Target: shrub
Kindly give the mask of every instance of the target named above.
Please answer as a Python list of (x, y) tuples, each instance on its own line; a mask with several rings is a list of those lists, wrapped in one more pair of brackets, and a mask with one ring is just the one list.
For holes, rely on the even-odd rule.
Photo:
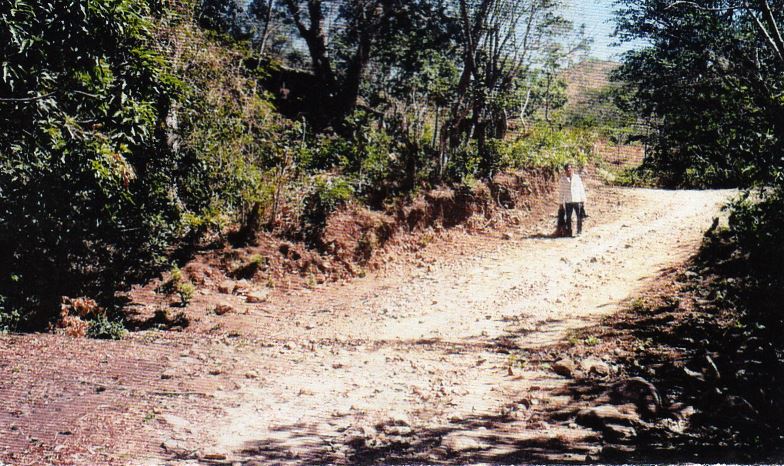
[(643, 166), (637, 167), (627, 168), (612, 174), (613, 175), (612, 179), (608, 181), (617, 186), (653, 188), (660, 183), (654, 171), (644, 165)]
[(264, 266), (268, 263), (268, 259), (259, 254), (255, 254), (250, 257), (249, 261), (236, 269), (231, 273), (232, 277), (240, 279), (250, 279)]
[[(767, 292), (782, 295), (781, 291), (784, 287), (784, 232), (784, 187), (764, 190), (756, 199), (750, 193), (746, 193), (730, 204), (729, 232), (741, 253), (745, 254), (754, 287)], [(779, 300), (763, 300), (769, 304), (779, 305)]]
[(354, 189), (347, 180), (339, 176), (323, 175), (318, 175), (313, 178), (310, 192), (305, 198), (303, 204), (303, 215), (305, 239), (312, 244), (320, 246), (320, 237), (326, 224), (329, 214), (339, 207), (347, 202), (353, 197)]
[(87, 337), (98, 339), (103, 339), (120, 340), (125, 336), (126, 332), (123, 322), (119, 320), (111, 320), (104, 314), (100, 314), (90, 322), (87, 332)]
[(149, 6), (143, 1), (121, 0), (53, 0), (45, 2), (19, 0), (0, 3), (0, 56), (4, 57), (0, 77), (0, 95), (10, 97), (0, 102), (0, 232), (0, 295), (5, 296), (3, 313), (19, 311), (20, 326), (40, 326), (56, 317), (61, 296), (93, 296), (104, 302), (112, 301), (116, 291), (152, 272), (177, 234), (181, 210), (176, 195), (174, 174), (180, 160), (170, 154), (165, 135), (165, 120), (178, 85), (161, 57), (153, 51)]
[(588, 162), (593, 152), (593, 146), (597, 136), (593, 131), (573, 128), (556, 129), (548, 125), (542, 124), (534, 127), (531, 131), (512, 140), (500, 140), (494, 141), (493, 148), (498, 154), (500, 168), (524, 169), (529, 168), (543, 168), (558, 169), (568, 162), (581, 166)]
[(292, 164), (296, 161), (302, 133), (300, 125), (285, 119), (276, 111), (269, 96), (259, 88), (258, 80), (263, 79), (265, 71), (262, 67), (250, 68), (248, 63), (250, 52), (244, 44), (218, 40), (196, 25), (194, 1), (181, 2), (160, 21), (157, 33), (167, 48), (167, 54), (178, 58), (172, 65), (174, 72), (187, 86), (176, 109), (178, 154), (184, 159), (179, 172), (179, 198), (188, 212), (185, 225), (195, 239), (205, 233), (220, 232), (229, 225), (239, 223), (255, 229), (265, 224), (287, 176), (292, 175)]
[(192, 299), (196, 289), (194, 285), (190, 282), (182, 282), (177, 285), (175, 290), (179, 297), (180, 298), (182, 307), (187, 306)]
[(13, 308), (8, 305), (8, 301), (4, 296), (0, 295), (0, 334), (16, 331), (18, 329), (22, 314), (19, 310)]
[(159, 286), (157, 291), (165, 294), (169, 296), (178, 295), (180, 299), (180, 303), (182, 307), (186, 307), (191, 300), (195, 292), (195, 286), (189, 281), (185, 279), (180, 268), (175, 265), (169, 272), (169, 279)]

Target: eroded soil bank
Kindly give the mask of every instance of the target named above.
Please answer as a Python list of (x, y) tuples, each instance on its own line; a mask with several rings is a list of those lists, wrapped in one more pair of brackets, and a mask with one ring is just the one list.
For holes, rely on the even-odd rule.
[[(558, 344), (576, 338), (593, 343), (589, 336), (574, 333), (618, 311), (657, 278), (662, 270), (682, 263), (693, 254), (729, 192), (636, 190), (598, 187), (593, 190), (589, 224), (581, 238), (551, 240), (551, 214), (543, 212), (539, 220), (480, 235), (452, 233), (434, 239), (423, 252), (412, 253), (412, 261), (394, 261), (352, 284), (317, 284), (310, 289), (270, 296), (258, 303), (232, 302), (236, 310), (218, 316), (208, 305), (182, 333), (147, 331), (134, 333), (124, 341), (112, 343), (77, 341), (55, 336), (4, 337), (0, 342), (3, 406), (0, 415), (0, 458), (16, 463), (51, 457), (53, 462), (182, 463), (249, 464), (275, 462), (304, 463), (522, 461), (583, 461), (607, 455), (603, 429), (567, 413), (560, 421), (551, 414), (572, 404), (568, 378), (554, 371)], [(599, 357), (569, 369), (576, 374), (617, 370)], [(212, 289), (200, 297), (206, 304), (238, 297)], [(618, 408), (621, 417), (640, 415), (631, 404)], [(634, 434), (619, 427), (618, 437)]]

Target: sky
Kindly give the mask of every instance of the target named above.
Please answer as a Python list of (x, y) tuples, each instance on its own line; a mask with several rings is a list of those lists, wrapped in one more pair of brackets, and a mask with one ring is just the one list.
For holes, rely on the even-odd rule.
[(621, 47), (612, 47), (611, 44), (616, 41), (611, 36), (615, 28), (613, 20), (614, 0), (596, 0), (590, 1), (572, 0), (567, 8), (563, 11), (563, 15), (577, 26), (585, 23), (586, 29), (586, 34), (593, 39), (590, 56), (604, 60), (611, 60), (618, 61), (622, 53), (634, 47), (634, 45), (626, 44)]

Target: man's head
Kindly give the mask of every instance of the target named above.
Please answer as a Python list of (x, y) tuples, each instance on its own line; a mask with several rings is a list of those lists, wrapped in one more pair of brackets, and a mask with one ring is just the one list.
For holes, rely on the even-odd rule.
[(564, 167), (564, 168), (566, 175), (571, 177), (573, 173), (573, 169), (571, 164), (566, 164)]

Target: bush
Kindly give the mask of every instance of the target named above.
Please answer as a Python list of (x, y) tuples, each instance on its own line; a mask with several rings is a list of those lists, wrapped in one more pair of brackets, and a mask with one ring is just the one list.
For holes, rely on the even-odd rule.
[(104, 314), (100, 314), (90, 322), (87, 332), (87, 336), (91, 338), (100, 339), (120, 340), (125, 336), (126, 332), (123, 322), (119, 320), (111, 320)]
[(183, 277), (182, 271), (176, 265), (169, 271), (169, 279), (159, 286), (158, 291), (170, 296), (178, 295), (180, 299), (180, 303), (182, 307), (186, 307), (191, 300), (196, 290), (194, 285)]
[(4, 296), (0, 295), (0, 334), (16, 331), (18, 329), (22, 314), (18, 309), (11, 308), (7, 303), (7, 300)]
[[(765, 293), (776, 293), (783, 297), (784, 283), (784, 228), (784, 188), (764, 190), (755, 200), (751, 193), (746, 193), (730, 205), (729, 231), (740, 252), (744, 254), (748, 265), (753, 287)], [(779, 300), (764, 299), (760, 304), (767, 303), (775, 306), (780, 304)], [(784, 319), (780, 314), (777, 318)]]
[(170, 154), (165, 135), (165, 121), (178, 85), (161, 57), (153, 52), (152, 23), (146, 18), (151, 12), (145, 1), (119, 0), (53, 0), (46, 2), (20, 0), (0, 3), (0, 54), (3, 58), (0, 94), (12, 98), (0, 102), (0, 253), (0, 295), (4, 295), (4, 314), (19, 310), (19, 325), (40, 327), (56, 317), (61, 296), (93, 296), (106, 303), (113, 299), (116, 291), (148, 275), (158, 265), (177, 234), (181, 211), (175, 191), (175, 173), (180, 160)]
[(158, 34), (167, 46), (167, 55), (179, 58), (172, 64), (174, 73), (187, 85), (177, 108), (177, 148), (183, 162), (178, 173), (180, 199), (188, 212), (185, 225), (195, 239), (206, 233), (222, 232), (227, 226), (239, 223), (256, 229), (270, 216), (279, 192), (293, 171), (292, 166), (297, 159), (302, 133), (300, 125), (285, 119), (274, 108), (269, 95), (259, 89), (258, 81), (264, 77), (264, 67), (249, 68), (250, 52), (244, 44), (217, 40), (196, 25), (194, 2), (184, 1), (159, 21)]
[(320, 246), (320, 237), (326, 224), (329, 214), (353, 198), (354, 190), (350, 183), (342, 177), (326, 175), (318, 175), (313, 178), (310, 193), (305, 197), (303, 205), (303, 227), (306, 241), (314, 245)]
[(542, 168), (559, 169), (567, 163), (583, 166), (589, 161), (593, 151), (593, 146), (596, 140), (596, 134), (589, 130), (574, 129), (570, 128), (558, 129), (543, 124), (536, 126), (529, 132), (513, 140), (495, 141), (494, 148), (498, 153), (501, 168), (523, 169), (530, 168)]
[(627, 168), (612, 174), (612, 179), (608, 181), (617, 186), (632, 187), (637, 187), (652, 188), (658, 186), (660, 183), (656, 175), (653, 170), (644, 165), (639, 167)]

